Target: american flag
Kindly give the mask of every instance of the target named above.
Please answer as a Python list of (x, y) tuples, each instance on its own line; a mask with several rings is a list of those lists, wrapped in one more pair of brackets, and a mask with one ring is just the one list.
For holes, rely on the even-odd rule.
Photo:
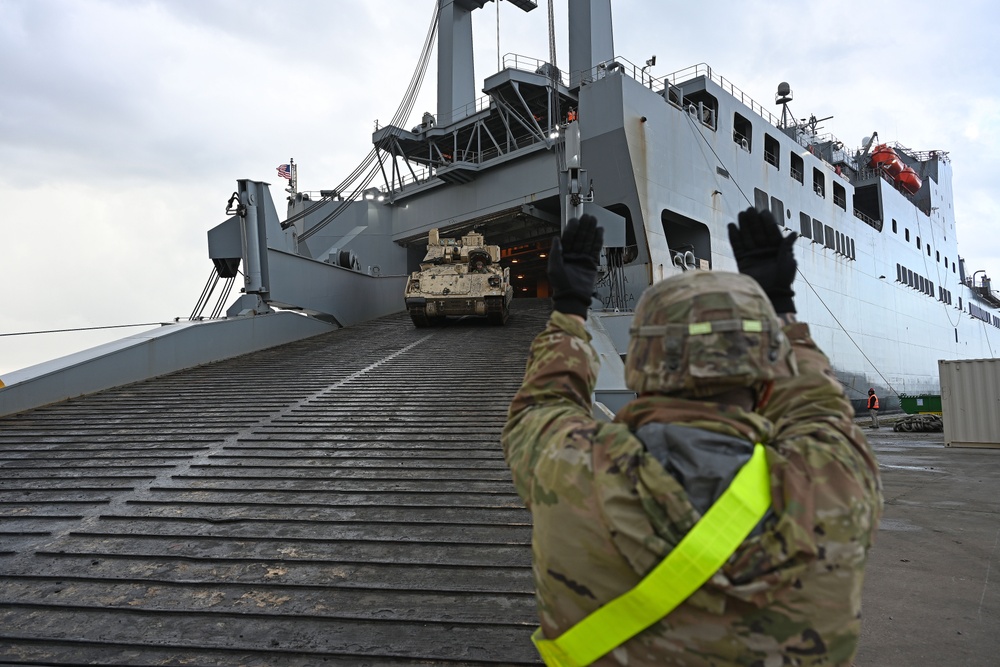
[(291, 180), (291, 168), (289, 164), (282, 164), (277, 167), (277, 172), (279, 176)]

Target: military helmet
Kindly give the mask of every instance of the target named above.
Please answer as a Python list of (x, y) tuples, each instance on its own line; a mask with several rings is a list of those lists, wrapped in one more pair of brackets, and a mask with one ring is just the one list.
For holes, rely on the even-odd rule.
[(714, 271), (688, 271), (655, 284), (645, 291), (638, 304), (632, 326), (625, 373), (626, 385), (638, 393), (679, 394), (696, 398), (707, 397), (737, 388), (753, 388), (766, 381), (798, 374), (790, 344), (767, 296), (754, 279), (737, 273)]

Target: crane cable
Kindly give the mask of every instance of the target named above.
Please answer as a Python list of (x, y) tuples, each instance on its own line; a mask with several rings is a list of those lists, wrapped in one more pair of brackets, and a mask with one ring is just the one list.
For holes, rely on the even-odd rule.
[[(342, 194), (367, 171), (363, 181), (353, 191), (349, 197), (338, 203), (337, 207), (328, 215), (299, 236), (299, 241), (305, 241), (335, 219), (354, 201), (361, 195), (363, 191), (380, 172), (383, 164), (379, 152), (390, 144), (390, 140), (386, 138), (371, 149), (365, 158), (334, 191)], [(405, 94), (395, 114), (390, 122), (390, 126), (397, 127), (408, 118), (415, 104), (423, 82), (436, 39), (439, 16), (438, 2), (435, 0), (432, 17), (421, 53)], [(301, 218), (315, 207), (310, 208), (285, 221), (284, 226)], [(321, 204), (332, 199), (328, 197), (317, 203)]]

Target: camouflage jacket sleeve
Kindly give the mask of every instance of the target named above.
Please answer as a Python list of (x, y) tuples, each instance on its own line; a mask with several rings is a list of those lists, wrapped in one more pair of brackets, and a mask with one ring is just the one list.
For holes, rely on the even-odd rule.
[(882, 507), (882, 496), (877, 463), (865, 436), (854, 422), (854, 410), (828, 360), (812, 339), (807, 324), (797, 323), (784, 328), (793, 346), (799, 372), (797, 376), (778, 380), (770, 401), (762, 413), (774, 423), (773, 445), (776, 455), (771, 462), (772, 473), (784, 493), (774, 499), (775, 508), (802, 529), (800, 547), (807, 552), (815, 548), (815, 527), (824, 524), (833, 510), (851, 519), (841, 524), (850, 527), (852, 534), (842, 536), (848, 542), (858, 538), (862, 547), (870, 546)]
[(583, 323), (555, 310), (546, 327), (533, 341), (522, 385), (512, 401), (501, 440), (506, 460), (510, 468), (517, 491), (530, 509), (532, 501), (532, 473), (546, 443), (561, 443), (576, 430), (592, 430), (595, 423), (591, 415), (592, 405), (591, 397), (595, 387), (599, 364), (597, 355), (590, 344), (590, 336)]

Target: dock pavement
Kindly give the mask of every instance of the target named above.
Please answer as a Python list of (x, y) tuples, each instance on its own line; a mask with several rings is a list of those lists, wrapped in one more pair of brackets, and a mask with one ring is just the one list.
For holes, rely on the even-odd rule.
[[(861, 639), (855, 667), (983, 666), (1000, 664), (1000, 449), (945, 447), (943, 433), (893, 433), (891, 415), (878, 430), (864, 429), (878, 458), (884, 487), (885, 509), (875, 545), (871, 551), (864, 589)], [(859, 425), (867, 426), (868, 419), (858, 419)]]

